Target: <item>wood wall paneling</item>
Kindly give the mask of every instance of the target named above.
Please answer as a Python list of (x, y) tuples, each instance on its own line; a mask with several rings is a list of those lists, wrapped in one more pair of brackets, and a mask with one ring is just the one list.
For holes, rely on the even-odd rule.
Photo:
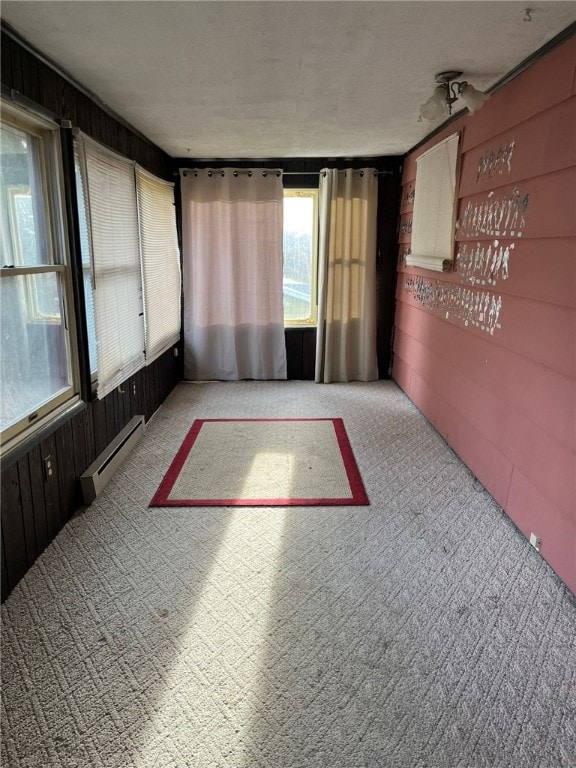
[(509, 408), (529, 418), (546, 433), (571, 450), (575, 447), (574, 415), (575, 405), (573, 380), (569, 377), (546, 368), (540, 364), (496, 345), (485, 335), (474, 336), (467, 329), (455, 327), (447, 344), (443, 331), (441, 319), (430, 317), (423, 310), (413, 311), (403, 302), (399, 302), (396, 320), (395, 349), (405, 363), (409, 361), (416, 371), (420, 372), (420, 360), (425, 359), (421, 350), (426, 349), (437, 362), (440, 378), (445, 370), (447, 379), (455, 370), (500, 400)]
[[(56, 434), (54, 433), (40, 443), (40, 450), (42, 466), (45, 504), (48, 533), (50, 541), (55, 537), (66, 521), (66, 513), (63, 509), (60, 502), (60, 490), (58, 484), (58, 472), (59, 464), (56, 447)], [(52, 474), (48, 477), (45, 469), (47, 460), (51, 460)]]
[[(493, 96), (477, 114), (459, 119), (408, 156), (404, 166), (397, 252), (399, 262), (393, 376), (526, 535), (535, 530), (542, 539), (542, 554), (571, 588), (576, 590), (575, 449), (576, 260), (576, 221), (573, 192), (576, 187), (576, 101), (573, 96), (576, 53), (576, 37), (546, 55)], [(409, 222), (417, 156), (446, 136), (460, 129), (463, 136), (455, 267), (449, 274), (405, 267), (401, 258), (410, 245)], [(506, 213), (520, 211), (513, 226), (495, 226), (497, 216), (505, 207)], [(492, 307), (492, 301), (498, 302), (498, 323), (491, 325), (481, 307)], [(502, 255), (507, 247), (507, 270), (502, 268)]]
[[(573, 118), (574, 104), (572, 98), (568, 99), (535, 116), (532, 120), (523, 123), (476, 146), (464, 155), (461, 167), (460, 196), (464, 197), (480, 192), (495, 190), (506, 184), (519, 184), (524, 180), (572, 167), (576, 162), (576, 135), (566, 135), (565, 128)], [(532, 149), (538, 145), (538, 153)]]
[(60, 496), (60, 506), (62, 513), (60, 520), (63, 525), (69, 519), (70, 511), (75, 509), (81, 504), (80, 490), (75, 468), (75, 454), (77, 450), (80, 454), (85, 448), (85, 444), (82, 438), (77, 445), (74, 440), (71, 420), (60, 428), (55, 434), (55, 442), (58, 471), (57, 479)]
[(285, 329), (286, 354), (287, 360), (287, 378), (290, 380), (314, 380), (315, 374), (316, 334), (316, 328), (299, 327), (295, 327)]
[(10, 588), (9, 577), (7, 567), (7, 561), (4, 543), (4, 535), (2, 530), (0, 538), (1, 540), (0, 556), (1, 568), (0, 579), (1, 597), (3, 603), (10, 593), (11, 587)]
[[(2, 601), (6, 598), (35, 560), (71, 517), (81, 503), (79, 476), (135, 414), (151, 416), (179, 380), (179, 362), (170, 349), (151, 365), (142, 369), (103, 400), (91, 399), (83, 410), (39, 442), (32, 442), (27, 452), (12, 461), (8, 455), (2, 466)], [(173, 180), (171, 158), (142, 137), (132, 132), (87, 96), (3, 32), (1, 49), (2, 61), (1, 79), (4, 86), (17, 92), (56, 118), (69, 120), (87, 134), (133, 160), (160, 177)], [(52, 476), (45, 476), (45, 461), (49, 455), (52, 465)]]
[(32, 499), (32, 506), (35, 525), (38, 554), (42, 552), (51, 541), (51, 536), (49, 530), (45, 497), (44, 492), (44, 478), (40, 446), (38, 445), (30, 450), (26, 456), (29, 466), (30, 484), (30, 488)]
[(316, 328), (308, 328), (310, 329), (305, 329), (302, 335), (302, 380), (307, 380), (314, 381), (315, 377), (316, 340), (317, 332)]
[(6, 553), (6, 566), (9, 589), (13, 588), (27, 571), (29, 565), (26, 544), (26, 536), (24, 520), (22, 512), (17, 464), (14, 464), (2, 471), (1, 494), (2, 502), (1, 509), (2, 529), (3, 541)]
[(507, 502), (507, 512), (527, 538), (534, 532), (541, 538), (540, 552), (544, 558), (553, 560), (555, 571), (566, 584), (572, 584), (576, 573), (576, 559), (574, 555), (576, 548), (576, 537), (574, 533), (573, 514), (566, 516), (554, 504), (552, 500), (545, 496), (537, 485), (519, 470), (515, 469), (511, 481)]
[(301, 329), (285, 329), (285, 335), (287, 366), (287, 377), (291, 380), (301, 380), (303, 377), (303, 335)]
[(20, 499), (25, 536), (26, 550), (27, 558), (28, 562), (34, 562), (40, 551), (37, 539), (31, 488), (28, 457), (24, 456), (18, 460), (17, 464), (18, 480), (20, 495)]
[(573, 94), (576, 54), (576, 37), (572, 37), (564, 43), (551, 51), (496, 93), (486, 102), (480, 111), (467, 121), (463, 139), (463, 151), (467, 152), (472, 148), (514, 127), (528, 121), (567, 99)]
[[(86, 408), (13, 463), (2, 467), (2, 527), (5, 556), (1, 565), (6, 573), (6, 581), (1, 585), (4, 600), (24, 574), (82, 503), (79, 476), (134, 415), (144, 413), (149, 419), (179, 380), (177, 361), (171, 348), (151, 365), (143, 369), (121, 386), (122, 393), (115, 389), (101, 401), (97, 400), (88, 403)], [(52, 464), (52, 475), (47, 478), (44, 466), (48, 456)]]

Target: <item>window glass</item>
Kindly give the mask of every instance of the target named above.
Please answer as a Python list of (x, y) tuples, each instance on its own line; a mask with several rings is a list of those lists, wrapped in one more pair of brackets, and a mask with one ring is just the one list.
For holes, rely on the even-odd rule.
[(2, 124), (0, 131), (0, 172), (2, 191), (3, 266), (29, 266), (49, 263), (50, 250), (46, 235), (44, 202), (43, 198), (41, 166), (42, 161), (41, 142), (38, 137), (12, 126)]
[(10, 106), (2, 116), (0, 127), (0, 206), (2, 249), (0, 268), (0, 424), (3, 452), (8, 451), (39, 424), (45, 423), (61, 405), (65, 407), (78, 393), (76, 370), (69, 330), (73, 323), (69, 268), (67, 264), (59, 179), (60, 168), (59, 137), (57, 128)]
[[(62, 320), (62, 291), (59, 274), (51, 272), (43, 274), (4, 276), (0, 283), (0, 317), (2, 332), (1, 356), (2, 390), (1, 427), (2, 431), (35, 412), (39, 408), (67, 389), (72, 383), (68, 362), (66, 329)], [(51, 314), (39, 314), (39, 306)]]
[(288, 190), (284, 190), (284, 216), (283, 239), (284, 261), (283, 275), (284, 317), (285, 325), (313, 324), (316, 320), (317, 215), (317, 191), (308, 189), (304, 190)]

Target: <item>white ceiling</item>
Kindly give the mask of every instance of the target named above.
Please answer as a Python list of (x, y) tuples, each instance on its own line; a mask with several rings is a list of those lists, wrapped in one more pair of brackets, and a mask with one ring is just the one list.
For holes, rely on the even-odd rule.
[[(488, 1), (351, 1), (262, 0), (255, 2), (120, 0), (109, 1), (77, 0), (73, 2), (3, 0), (2, 18), (132, 125), (173, 156), (204, 158), (356, 157), (403, 154), (432, 130), (429, 123), (417, 121), (420, 105), (432, 93), (435, 72), (458, 68), (477, 87), (485, 90), (576, 19), (575, 2)], [(531, 7), (531, 21), (524, 21), (526, 6)]]

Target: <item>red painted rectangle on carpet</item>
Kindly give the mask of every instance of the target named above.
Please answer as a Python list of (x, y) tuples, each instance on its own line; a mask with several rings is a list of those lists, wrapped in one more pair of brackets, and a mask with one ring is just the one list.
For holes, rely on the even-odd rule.
[(197, 419), (192, 426), (149, 505), (154, 507), (221, 506), (294, 506), (365, 505), (369, 503), (342, 418), (307, 418), (303, 419)]

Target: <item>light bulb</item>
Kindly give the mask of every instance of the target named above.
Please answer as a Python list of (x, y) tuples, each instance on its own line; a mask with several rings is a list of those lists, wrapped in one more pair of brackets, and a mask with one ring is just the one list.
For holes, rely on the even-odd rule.
[(489, 96), (478, 90), (469, 84), (466, 84), (463, 88), (460, 95), (461, 99), (468, 109), (470, 113), (472, 113), (479, 109), (489, 97)]
[(447, 113), (446, 96), (446, 90), (439, 85), (434, 91), (432, 95), (420, 108), (420, 115), (431, 122), (435, 121)]

